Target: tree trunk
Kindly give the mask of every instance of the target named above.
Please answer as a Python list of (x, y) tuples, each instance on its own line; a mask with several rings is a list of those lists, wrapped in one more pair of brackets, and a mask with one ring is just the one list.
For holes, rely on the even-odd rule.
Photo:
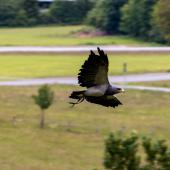
[(40, 122), (40, 128), (44, 128), (45, 122), (45, 113), (43, 109), (41, 109)]

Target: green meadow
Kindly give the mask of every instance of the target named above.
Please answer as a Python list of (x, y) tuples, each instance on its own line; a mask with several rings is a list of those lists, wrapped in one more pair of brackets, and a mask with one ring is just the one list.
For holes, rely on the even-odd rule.
[[(156, 139), (166, 139), (170, 145), (170, 121), (169, 93), (145, 91), (128, 90), (123, 94), (116, 95), (124, 105), (115, 109), (103, 107), (85, 102), (73, 108), (69, 105), (69, 101), (68, 97), (71, 91), (81, 89), (77, 86), (52, 85), (51, 87), (55, 94), (55, 99), (54, 103), (46, 112), (46, 125), (44, 129), (39, 129), (39, 123), (40, 109), (35, 105), (31, 96), (37, 93), (39, 86), (29, 87), (0, 87), (0, 170), (93, 170), (97, 167), (97, 170), (104, 170), (102, 165), (104, 153), (104, 141), (110, 132), (121, 130), (128, 134), (135, 129), (142, 135), (147, 134)], [(94, 36), (90, 37), (79, 34), (80, 32), (90, 29), (84, 26), (48, 26), (50, 27), (18, 28), (0, 28), (0, 46), (47, 46), (96, 45), (100, 44), (111, 45), (146, 46), (155, 46), (159, 44), (146, 42), (136, 39), (124, 36)], [(76, 76), (80, 67), (88, 56), (88, 53), (78, 54), (16, 54), (0, 54), (0, 80), (8, 80), (22, 78), (54, 77), (59, 76)], [(152, 72), (170, 72), (170, 54), (152, 53), (128, 54), (109, 54), (109, 75), (119, 75), (123, 74), (122, 68), (125, 61), (128, 66), (128, 71), (126, 74)], [(140, 85), (170, 87), (169, 81), (163, 81), (161, 82), (144, 82), (138, 84)]]
[[(21, 78), (29, 78), (44, 77), (67, 76), (76, 76), (80, 67), (88, 56), (88, 52), (84, 54), (76, 55), (72, 55), (64, 54), (66, 55), (46, 54), (0, 54), (0, 61), (1, 65), (0, 70), (0, 79), (3, 80)], [(125, 61), (128, 65), (128, 74), (134, 73), (157, 72), (165, 72), (170, 71), (170, 54), (148, 54), (142, 53), (140, 54), (110, 54), (109, 57), (110, 62), (109, 69), (109, 74), (112, 75), (123, 74), (122, 71), (123, 64)]]
[(131, 130), (136, 129), (141, 135), (146, 134), (150, 135), (154, 138), (165, 139), (170, 143), (170, 128), (169, 119), (170, 121), (169, 93), (165, 93), (144, 91), (138, 91), (128, 90), (126, 93), (116, 96), (125, 104), (115, 109), (103, 107), (85, 102), (73, 108), (72, 109), (68, 103), (68, 96), (71, 92), (73, 90), (79, 89), (79, 87), (71, 86), (60, 86), (59, 85), (50, 87), (55, 91), (55, 101), (51, 108), (46, 113), (46, 126), (43, 130), (38, 128), (39, 118), (39, 109), (34, 103), (31, 96), (37, 92), (37, 87), (0, 87), (0, 135), (0, 169), (5, 170), (72, 170), (91, 170), (96, 168), (99, 170), (104, 170), (102, 165), (104, 150), (104, 141), (110, 132), (122, 129), (127, 134), (131, 132)]
[(139, 85), (148, 86), (159, 87), (170, 88), (170, 80), (166, 80), (162, 81), (154, 81), (144, 82), (130, 83), (132, 85)]
[(90, 29), (91, 30), (92, 29), (86, 26), (80, 25), (78, 26), (43, 26), (39, 27), (21, 28), (1, 28), (0, 31), (0, 46), (61, 46), (82, 45), (111, 45), (109, 44), (116, 45), (120, 45), (143, 46), (158, 46), (158, 44), (144, 41), (126, 36), (86, 36), (79, 34), (79, 32), (86, 31)]

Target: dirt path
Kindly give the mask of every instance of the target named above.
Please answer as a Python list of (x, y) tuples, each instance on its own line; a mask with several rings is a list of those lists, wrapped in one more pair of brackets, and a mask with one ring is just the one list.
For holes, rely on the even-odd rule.
[[(22, 79), (7, 81), (0, 81), (0, 86), (30, 86), (46, 84), (58, 84), (73, 85), (77, 85), (77, 78), (75, 77), (58, 77), (54, 78), (44, 78), (26, 79)], [(110, 76), (109, 79), (111, 83), (120, 83), (135, 82), (154, 81), (170, 80), (170, 73), (147, 73), (145, 74), (138, 74), (119, 76)], [(154, 87), (135, 86), (131, 86), (125, 85), (123, 87), (126, 89), (133, 89), (144, 90), (159, 91), (166, 92), (170, 92), (170, 88)]]
[[(44, 46), (14, 46), (6, 47), (8, 46), (2, 47), (4, 46), (0, 47), (0, 53), (51, 53), (49, 52), (56, 53), (74, 53), (87, 52), (91, 50), (96, 50), (96, 47), (98, 46), (91, 45), (93, 46), (88, 45), (90, 46), (50, 46), (52, 47)], [(170, 52), (170, 47), (134, 47), (122, 46), (104, 45), (99, 45), (100, 49), (101, 48), (107, 52)]]

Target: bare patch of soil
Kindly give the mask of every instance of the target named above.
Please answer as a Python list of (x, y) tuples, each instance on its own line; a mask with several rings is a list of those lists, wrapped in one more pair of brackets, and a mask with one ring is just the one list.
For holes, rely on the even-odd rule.
[(76, 33), (76, 36), (81, 38), (88, 37), (92, 37), (105, 36), (107, 35), (106, 32), (100, 30), (96, 30), (94, 31), (83, 31)]

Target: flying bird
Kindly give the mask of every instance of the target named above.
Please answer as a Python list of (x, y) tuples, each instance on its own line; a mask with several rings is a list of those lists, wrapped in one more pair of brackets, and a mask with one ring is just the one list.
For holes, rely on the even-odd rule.
[(122, 104), (114, 95), (119, 93), (124, 92), (124, 89), (111, 85), (108, 79), (108, 69), (109, 63), (108, 59), (107, 54), (103, 53), (105, 52), (99, 48), (97, 48), (98, 50), (98, 54), (100, 55), (96, 55), (92, 50), (87, 60), (84, 63), (79, 71), (78, 76), (78, 82), (80, 86), (88, 88), (86, 90), (78, 91), (73, 91), (69, 97), (78, 101), (74, 102), (76, 103), (70, 102), (70, 104), (73, 104), (73, 106), (82, 102), (85, 100), (92, 103), (101, 105), (107, 107), (112, 107), (114, 108)]

